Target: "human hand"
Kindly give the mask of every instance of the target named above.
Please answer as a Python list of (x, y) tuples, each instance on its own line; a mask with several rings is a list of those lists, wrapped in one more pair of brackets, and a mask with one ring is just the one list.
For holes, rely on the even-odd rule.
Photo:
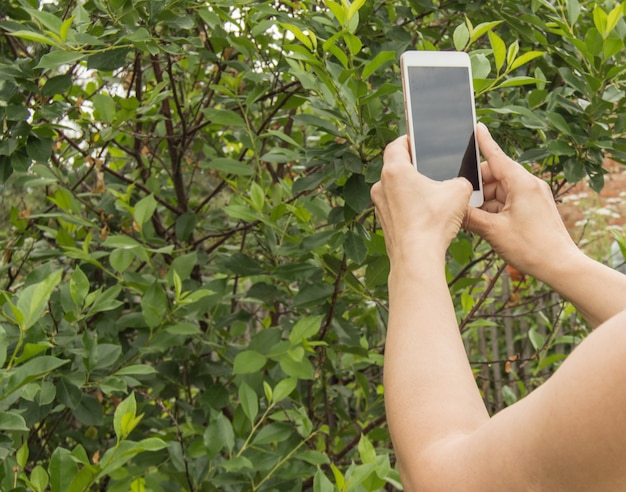
[(462, 224), (472, 190), (471, 184), (463, 177), (441, 182), (431, 180), (417, 172), (411, 162), (407, 137), (403, 135), (387, 146), (384, 155), (384, 163), (380, 181), (371, 188), (371, 197), (385, 234), (385, 242), (392, 267), (421, 259), (428, 261), (433, 258), (429, 253), (434, 253), (443, 259), (447, 248), (458, 232)]
[(480, 209), (469, 208), (465, 218), (464, 227), (486, 239), (503, 259), (516, 269), (545, 281), (553, 262), (561, 262), (571, 253), (580, 253), (566, 229), (560, 217), (551, 191), (547, 183), (533, 175), (507, 156), (493, 139), (484, 125), (480, 123), (477, 127), (477, 137), (481, 152), (486, 159), (481, 165), (485, 203)]

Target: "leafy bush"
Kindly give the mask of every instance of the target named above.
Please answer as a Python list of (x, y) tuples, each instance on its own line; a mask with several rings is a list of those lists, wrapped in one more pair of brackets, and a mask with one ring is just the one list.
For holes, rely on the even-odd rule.
[[(626, 33), (622, 4), (607, 2), (432, 2), (427, 0), (314, 2), (86, 1), (4, 0), (0, 12), (0, 115), (5, 130), (0, 138), (0, 167), (5, 215), (1, 226), (0, 423), (0, 489), (68, 491), (89, 490), (376, 490), (400, 487), (384, 419), (382, 371), (388, 261), (369, 198), (369, 188), (379, 175), (383, 145), (403, 131), (403, 112), (396, 60), (405, 49), (464, 49), (472, 56), (479, 114), (510, 152), (551, 180), (555, 193), (588, 174), (597, 190), (601, 187), (604, 154), (624, 159), (622, 42)], [(570, 327), (570, 308), (527, 278), (514, 283), (486, 245), (462, 234), (451, 248), (449, 274), (463, 332), (487, 402), (494, 411), (524, 394), (545, 377), (585, 331)], [(501, 368), (508, 379), (484, 371), (490, 366)]]

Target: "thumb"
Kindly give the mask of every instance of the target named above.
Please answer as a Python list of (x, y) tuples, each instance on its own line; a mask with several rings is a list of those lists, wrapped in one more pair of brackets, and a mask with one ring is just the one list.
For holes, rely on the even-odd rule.
[(468, 208), (463, 225), (464, 229), (477, 234), (487, 240), (493, 235), (495, 227), (497, 226), (498, 214), (492, 213), (478, 208), (468, 207)]
[(466, 203), (468, 203), (473, 191), (473, 187), (469, 180), (463, 177), (457, 177), (450, 180), (451, 185), (455, 186), (458, 190), (458, 193)]

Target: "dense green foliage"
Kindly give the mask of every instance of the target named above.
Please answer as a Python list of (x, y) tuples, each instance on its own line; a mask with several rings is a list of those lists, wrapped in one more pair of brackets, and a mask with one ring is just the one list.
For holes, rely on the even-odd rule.
[[(472, 54), (478, 113), (510, 153), (549, 179), (555, 192), (589, 174), (596, 189), (602, 188), (604, 155), (624, 160), (624, 6), (615, 2), (539, 1), (436, 2), (428, 0), (396, 0), (300, 2), (100, 0), (74, 1), (0, 0), (0, 174), (4, 215), (0, 221), (0, 490), (131, 490), (376, 490), (400, 487), (384, 418), (382, 372), (388, 262), (369, 198), (369, 188), (379, 175), (383, 145), (404, 130), (397, 60), (404, 49), (460, 49)], [(549, 374), (583, 330), (570, 328), (570, 309), (528, 278), (511, 284), (503, 266), (484, 243), (461, 234), (451, 248), (449, 274), (462, 330), (489, 408), (495, 410), (526, 393)], [(503, 371), (496, 381), (484, 370), (490, 363)]]

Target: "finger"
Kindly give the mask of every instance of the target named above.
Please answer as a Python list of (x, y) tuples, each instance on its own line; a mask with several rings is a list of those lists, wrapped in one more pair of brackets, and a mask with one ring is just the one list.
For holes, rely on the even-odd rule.
[(397, 138), (386, 146), (383, 157), (385, 165), (398, 163), (401, 162), (406, 162), (411, 163), (411, 159), (409, 149), (408, 137), (404, 135)]
[(480, 151), (487, 161), (490, 173), (487, 173), (490, 178), (498, 180), (502, 180), (513, 170), (518, 168), (518, 164), (509, 158), (491, 136), (488, 129), (482, 122), (477, 125), (477, 138), (479, 145)]
[(492, 214), (496, 213), (500, 213), (504, 207), (504, 203), (501, 202), (496, 200), (491, 200), (493, 201), (484, 202), (482, 207), (481, 205), (481, 210)]
[(370, 196), (372, 203), (377, 207), (379, 202), (380, 204), (380, 199), (382, 199), (382, 195), (383, 191), (382, 189), (382, 185), (379, 180), (371, 187), (370, 192)]
[(490, 183), (484, 183), (483, 188), (484, 201), (488, 201), (495, 200), (504, 203), (506, 202), (507, 192), (502, 182), (492, 182)]
[(463, 177), (458, 177), (449, 181), (451, 184), (451, 186), (455, 186), (459, 190), (455, 192), (461, 196), (465, 197), (468, 203), (473, 191), (473, 186), (470, 181)]
[(495, 224), (495, 219), (497, 219), (498, 215), (485, 210), (471, 207), (469, 207), (464, 220), (463, 227), (467, 230), (476, 233), (485, 239), (492, 232)]
[(497, 180), (495, 179), (487, 161), (483, 161), (482, 163), (481, 161), (481, 174), (483, 183), (489, 183)]
[(485, 202), (490, 201), (496, 199), (498, 184), (498, 182), (492, 182), (488, 183), (484, 183), (483, 186), (483, 192), (484, 200)]

